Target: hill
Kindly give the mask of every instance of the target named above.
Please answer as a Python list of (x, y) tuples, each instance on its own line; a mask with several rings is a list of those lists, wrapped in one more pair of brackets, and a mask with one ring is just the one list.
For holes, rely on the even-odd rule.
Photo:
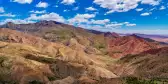
[[(161, 43), (157, 43), (155, 44), (153, 40), (145, 38), (141, 38), (138, 36), (125, 36), (123, 37), (118, 34), (114, 32), (113, 33), (109, 32), (103, 32), (92, 30), (87, 30), (82, 28), (76, 27), (69, 25), (53, 21), (40, 21), (40, 22), (28, 24), (20, 24), (8, 23), (4, 25), (0, 26), (7, 28), (24, 32), (32, 34), (32, 35), (40, 37), (48, 41), (53, 42), (59, 42), (65, 44), (63, 45), (67, 45), (71, 38), (75, 38), (78, 42), (78, 43), (87, 47), (87, 48), (91, 46), (91, 47), (101, 51), (103, 55), (109, 55), (115, 58), (119, 58), (128, 54), (135, 54), (148, 50), (148, 49), (157, 48), (157, 44), (158, 45)], [(140, 46), (141, 45), (143, 46)], [(134, 47), (131, 47), (132, 46)]]
[(135, 35), (131, 35), (129, 36), (122, 36), (124, 37), (115, 38), (109, 41), (108, 46), (108, 48), (110, 56), (114, 57), (115, 58), (120, 58), (129, 54), (138, 54), (144, 51), (148, 51), (147, 50), (159, 48), (160, 46), (159, 44), (154, 42), (150, 42), (150, 41)]
[(38, 83), (42, 84), (62, 82), (66, 82), (69, 84), (74, 84), (77, 80), (78, 84), (80, 83), (78, 82), (98, 82), (97, 80), (101, 78), (109, 79), (110, 78), (117, 78), (118, 76), (114, 74), (106, 68), (108, 63), (109, 62), (105, 61), (111, 59), (106, 56), (99, 55), (95, 52), (89, 53), (85, 51), (86, 47), (78, 43), (77, 39), (72, 39), (70, 40), (68, 45), (66, 46), (60, 43), (55, 43), (46, 41), (46, 40), (39, 37), (32, 36), (32, 35), (17, 31), (4, 28), (5, 29), (1, 28), (3, 29), (0, 29), (0, 60), (1, 68), (0, 77), (1, 83), (16, 83), (27, 84), (27, 83), (31, 84)]

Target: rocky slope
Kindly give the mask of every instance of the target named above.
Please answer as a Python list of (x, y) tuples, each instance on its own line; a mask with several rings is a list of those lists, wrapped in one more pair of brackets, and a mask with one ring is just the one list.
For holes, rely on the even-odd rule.
[(150, 42), (146, 40), (143, 38), (139, 37), (135, 35), (131, 35), (129, 36), (125, 36), (117, 38), (115, 38), (109, 41), (108, 46), (108, 48), (110, 56), (114, 57), (115, 58), (120, 58), (129, 54), (138, 54), (144, 51), (150, 50), (151, 49), (155, 49), (160, 47), (161, 46), (157, 43)]
[(148, 50), (139, 54), (135, 55), (128, 55), (120, 59), (117, 64), (114, 65), (110, 67), (113, 72), (118, 75), (123, 76), (130, 76), (142, 78), (153, 79), (167, 79), (168, 75), (167, 69), (168, 65), (168, 47), (165, 47), (161, 48)]
[(57, 43), (49, 42), (41, 38), (37, 37), (27, 34), (13, 30), (8, 29), (4, 28), (6, 29), (0, 29), (0, 62), (1, 66), (0, 71), (1, 69), (0, 76), (0, 80), (4, 83), (10, 83), (31, 84), (37, 83), (52, 84), (56, 84), (60, 82), (63, 82), (60, 84), (79, 84), (82, 82), (87, 84), (87, 82), (90, 83), (95, 83), (99, 82), (99, 79), (102, 78), (108, 79), (112, 78), (116, 78), (119, 77), (106, 68), (108, 63), (103, 60), (110, 59), (103, 56), (97, 54), (101, 52), (93, 48), (93, 50), (88, 52), (86, 51), (86, 47), (80, 44), (79, 44), (77, 40), (73, 38), (69, 41), (68, 45), (66, 46), (60, 43)]

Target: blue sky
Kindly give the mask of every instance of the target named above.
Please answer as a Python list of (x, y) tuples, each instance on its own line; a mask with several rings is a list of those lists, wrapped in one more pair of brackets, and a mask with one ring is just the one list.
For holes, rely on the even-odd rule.
[(166, 0), (0, 0), (0, 24), (4, 24), (8, 22), (13, 22), (17, 24), (22, 24), (33, 23), (42, 20), (52, 20), (72, 25), (77, 26), (79, 26), (87, 29), (91, 29), (103, 31), (106, 31), (122, 33), (134, 33), (155, 34), (167, 34), (168, 36), (168, 1)]

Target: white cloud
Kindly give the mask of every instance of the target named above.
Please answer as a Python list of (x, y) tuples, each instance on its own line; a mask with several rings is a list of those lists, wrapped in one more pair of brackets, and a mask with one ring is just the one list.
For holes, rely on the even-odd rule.
[(124, 24), (122, 23), (112, 22), (109, 24), (105, 25), (106, 28), (119, 28)]
[(63, 12), (67, 12), (71, 10), (65, 10), (67, 9), (63, 10)]
[(142, 0), (141, 3), (144, 4), (157, 5), (159, 5), (161, 0)]
[(28, 18), (26, 19), (31, 20), (47, 20), (47, 21), (51, 20), (59, 22), (65, 22), (65, 21), (64, 17), (63, 17), (56, 13), (48, 13), (50, 14), (45, 14), (37, 16), (36, 14), (30, 14), (32, 15)]
[(77, 14), (75, 17), (68, 19), (68, 24), (73, 25), (80, 27), (82, 27), (88, 29), (92, 29), (101, 31), (105, 31), (115, 28), (120, 28), (124, 26), (130, 26), (128, 27), (136, 26), (136, 24), (127, 22), (117, 23), (119, 22), (111, 22), (109, 19), (97, 20), (94, 19), (96, 15), (94, 14)]
[(109, 19), (99, 20), (94, 20), (93, 18), (90, 22), (90, 24), (97, 24), (104, 25), (110, 22), (110, 20)]
[(90, 18), (94, 18), (95, 16), (95, 14), (78, 14), (73, 18), (72, 18), (67, 21), (71, 24), (74, 24), (87, 23)]
[(105, 15), (115, 12), (114, 10), (111, 10), (107, 12), (106, 11)]
[(148, 11), (153, 11), (157, 9), (156, 7), (153, 8)]
[(58, 8), (60, 6), (56, 5), (54, 7)]
[(41, 14), (46, 13), (46, 10), (39, 11), (35, 11), (34, 10), (30, 11), (30, 13)]
[(64, 0), (60, 3), (67, 5), (71, 5), (76, 2), (75, 1), (75, 0)]
[(21, 4), (25, 4), (28, 3), (28, 4), (32, 3), (33, 0), (9, 0), (12, 2), (16, 2)]
[(87, 9), (86, 7), (86, 10), (90, 11), (94, 11), (98, 9), (92, 7), (88, 7)]
[(135, 23), (125, 22), (122, 24), (129, 27), (136, 26), (136, 24)]
[(50, 5), (48, 3), (44, 2), (40, 2), (35, 6), (37, 7), (46, 8)]
[[(134, 24), (127, 22), (117, 23), (119, 22), (109, 22), (111, 23), (106, 23), (106, 25), (101, 25), (95, 24), (97, 25), (83, 24), (79, 24), (76, 26), (82, 27), (88, 29), (96, 30), (106, 32), (115, 32), (116, 29), (117, 31), (120, 30), (119, 31), (123, 29), (120, 29), (121, 27), (126, 26), (130, 25), (129, 26), (129, 27), (136, 26), (136, 24)], [(122, 33), (124, 32), (128, 32), (126, 31), (122, 31)], [(127, 24), (128, 24), (129, 25), (127, 25)], [(121, 33), (121, 32), (120, 31), (120, 33)]]
[(73, 10), (78, 10), (79, 8), (80, 7), (77, 7), (73, 8)]
[(126, 24), (126, 26), (136, 26), (136, 24)]
[(161, 10), (163, 10), (167, 8), (165, 6), (161, 6), (160, 9)]
[(143, 10), (143, 8), (137, 8), (136, 11), (138, 11), (138, 12)]
[(160, 0), (94, 0), (94, 3), (98, 5), (100, 5), (100, 7), (104, 8), (109, 9), (109, 12), (107, 12), (107, 14), (110, 13), (117, 12), (126, 12), (132, 9), (134, 9), (138, 6), (141, 1), (142, 4), (157, 5), (160, 3)]
[(0, 17), (14, 17), (17, 16), (10, 13), (8, 13), (6, 14), (0, 14)]
[(35, 23), (35, 22), (27, 20), (15, 19), (7, 19), (5, 20), (1, 22), (0, 21), (0, 25), (7, 24), (5, 23), (11, 22), (17, 24), (22, 24)]
[(147, 13), (142, 13), (141, 16), (150, 16), (148, 15), (153, 14), (151, 13), (145, 12)]
[(0, 7), (0, 13), (6, 12), (5, 11), (3, 7)]

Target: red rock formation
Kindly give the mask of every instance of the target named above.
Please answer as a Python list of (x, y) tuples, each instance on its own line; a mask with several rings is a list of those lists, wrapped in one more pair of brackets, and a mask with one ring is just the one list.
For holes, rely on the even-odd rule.
[(110, 56), (114, 57), (115, 58), (119, 58), (129, 54), (137, 54), (150, 49), (154, 49), (160, 47), (156, 44), (151, 42), (149, 42), (142, 38), (135, 35), (130, 35), (132, 36), (127, 36), (116, 38), (113, 39), (109, 41), (108, 48), (108, 49)]

